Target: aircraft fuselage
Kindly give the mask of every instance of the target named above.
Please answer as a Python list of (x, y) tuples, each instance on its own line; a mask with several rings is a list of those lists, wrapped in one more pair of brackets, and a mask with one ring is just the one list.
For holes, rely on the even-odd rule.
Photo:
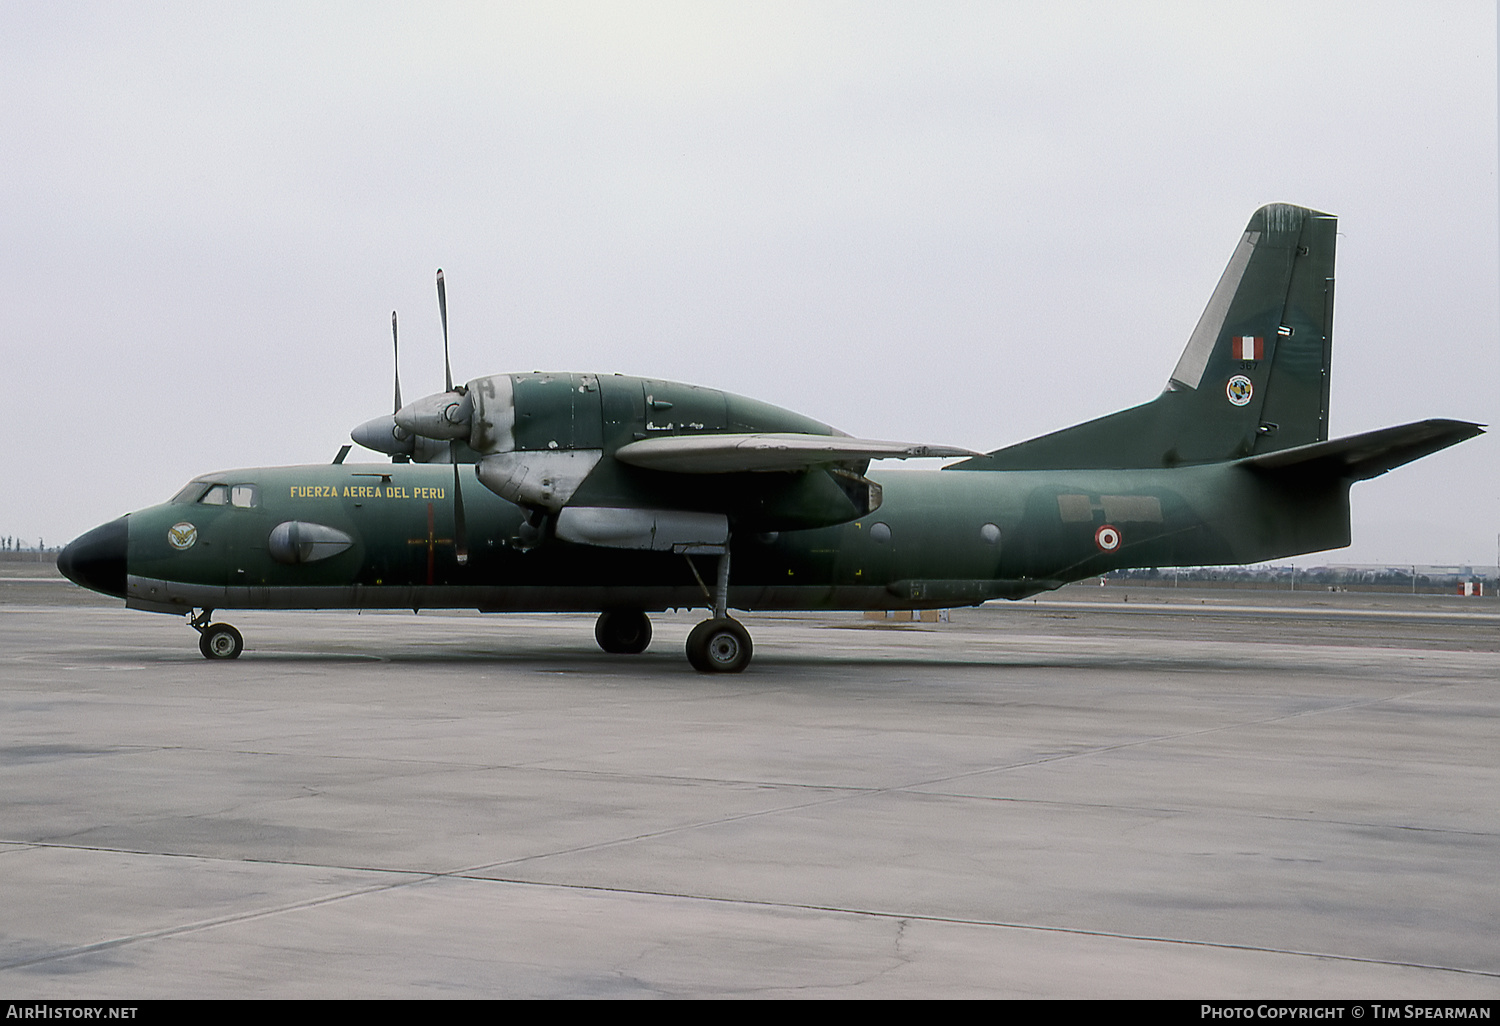
[[(124, 571), (108, 590), (135, 608), (166, 612), (212, 609), (475, 608), (488, 611), (633, 609), (654, 610), (708, 605), (715, 559), (671, 552), (602, 548), (548, 538), (528, 548), (520, 543), (525, 512), (476, 484), (471, 466), (461, 467), (465, 514), (472, 543), (466, 564), (459, 564), (455, 544), (451, 465), (373, 464), (261, 468), (223, 472), (198, 480), (226, 485), (236, 500), (209, 504), (181, 499), (135, 512), (111, 525), (125, 551), (96, 562)], [(882, 506), (857, 520), (827, 528), (733, 535), (730, 606), (749, 610), (931, 608), (1017, 598), (1122, 567), (1242, 563), (1347, 544), (1347, 484), (1329, 482), (1328, 494), (1274, 495), (1253, 472), (1230, 463), (1173, 469), (986, 472), (892, 471), (874, 474), (885, 491)], [(289, 545), (286, 525), (299, 525), (299, 541), (324, 528), (344, 543)]]

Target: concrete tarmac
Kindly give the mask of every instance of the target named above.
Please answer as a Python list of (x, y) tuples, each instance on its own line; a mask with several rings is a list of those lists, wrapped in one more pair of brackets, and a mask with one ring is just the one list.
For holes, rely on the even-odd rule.
[(697, 614), (655, 616), (656, 640), (642, 657), (607, 657), (593, 645), (591, 617), (562, 615), (225, 613), (247, 638), (241, 660), (208, 663), (182, 620), (127, 610), (42, 575), (0, 580), (0, 990), (5, 998), (362, 997), (1059, 997), (1493, 999), (1500, 995), (1500, 606), (1490, 599), (1072, 588), (1044, 600), (955, 611), (949, 624), (869, 622), (857, 614), (746, 616), (757, 654), (744, 675), (706, 678), (689, 669), (681, 649)]

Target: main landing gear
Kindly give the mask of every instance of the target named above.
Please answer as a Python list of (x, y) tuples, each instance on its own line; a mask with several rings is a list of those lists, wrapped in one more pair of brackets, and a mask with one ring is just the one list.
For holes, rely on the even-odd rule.
[(753, 649), (750, 636), (744, 626), (727, 614), (727, 601), (730, 567), (730, 553), (727, 539), (718, 561), (716, 586), (712, 595), (713, 617), (700, 623), (690, 632), (686, 644), (686, 652), (689, 662), (696, 670), (706, 673), (739, 673), (749, 664)]
[(189, 625), (200, 633), (199, 649), (204, 657), (210, 659), (237, 659), (243, 650), (243, 637), (235, 627), (225, 623), (210, 623), (214, 610), (205, 608), (202, 612), (191, 616), (188, 621)]
[(696, 670), (706, 673), (733, 673), (742, 671), (750, 662), (753, 648), (749, 633), (739, 621), (725, 616), (717, 616), (695, 626), (687, 638), (686, 649), (689, 662)]
[(599, 616), (595, 630), (596, 640), (603, 651), (613, 654), (639, 654), (647, 648), (653, 635), (649, 618), (644, 612), (637, 610), (607, 610)]
[[(719, 557), (716, 587), (711, 594), (689, 558), (689, 564), (712, 605), (712, 617), (696, 625), (687, 637), (686, 652), (689, 663), (698, 671), (706, 673), (736, 673), (745, 669), (751, 659), (753, 647), (749, 633), (741, 623), (727, 615), (727, 602), (730, 558), (727, 544), (713, 548)], [(601, 649), (611, 654), (638, 654), (646, 649), (652, 637), (651, 623), (645, 612), (635, 609), (615, 609), (602, 612), (596, 622), (595, 637)]]

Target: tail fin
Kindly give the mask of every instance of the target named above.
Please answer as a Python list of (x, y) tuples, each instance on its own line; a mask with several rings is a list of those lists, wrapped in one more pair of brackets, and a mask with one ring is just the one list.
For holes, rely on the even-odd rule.
[(1306, 208), (1276, 203), (1261, 208), (1252, 217), (1163, 392), (1151, 402), (970, 459), (947, 469), (988, 470), (1153, 468), (1226, 461), (1327, 440), (1336, 217)]

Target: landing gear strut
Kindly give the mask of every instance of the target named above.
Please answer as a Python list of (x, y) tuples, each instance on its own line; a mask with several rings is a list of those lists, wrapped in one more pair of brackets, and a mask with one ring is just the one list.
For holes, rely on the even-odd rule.
[(614, 654), (639, 654), (647, 648), (653, 635), (649, 618), (644, 612), (637, 610), (606, 610), (598, 617), (595, 630), (596, 640), (603, 651)]
[(686, 644), (686, 651), (689, 662), (698, 671), (708, 673), (739, 673), (749, 664), (753, 649), (749, 633), (738, 621), (728, 616), (727, 604), (730, 564), (729, 548), (727, 541), (719, 558), (716, 586), (713, 595), (713, 617), (700, 623), (690, 632)]
[(200, 633), (199, 649), (204, 657), (210, 659), (237, 659), (243, 650), (243, 638), (239, 631), (231, 625), (223, 623), (210, 623), (214, 610), (205, 608), (201, 613), (191, 616), (188, 622), (191, 627)]

